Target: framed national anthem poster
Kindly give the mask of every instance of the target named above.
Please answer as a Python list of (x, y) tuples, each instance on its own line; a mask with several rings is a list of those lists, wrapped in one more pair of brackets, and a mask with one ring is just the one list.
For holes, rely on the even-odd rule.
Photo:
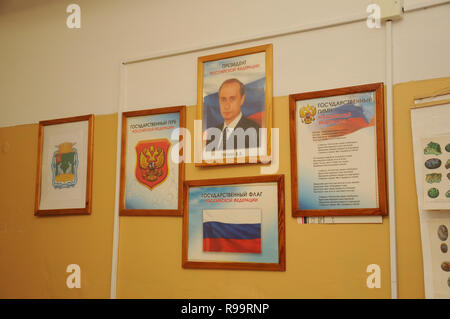
[(384, 87), (382, 83), (364, 85), (290, 95), (290, 123), (292, 198), (293, 216), (383, 215), (387, 214), (384, 120)]
[(120, 216), (182, 216), (182, 194), (184, 175), (184, 163), (181, 156), (183, 150), (182, 143), (182, 134), (181, 130), (185, 128), (185, 106), (163, 108), (126, 112), (122, 113), (122, 134), (120, 192)]
[(93, 133), (94, 121), (94, 115), (81, 116), (44, 121), (39, 122), (38, 155), (35, 206), (35, 215), (67, 215), (90, 214), (92, 202), (91, 196), (92, 190)]

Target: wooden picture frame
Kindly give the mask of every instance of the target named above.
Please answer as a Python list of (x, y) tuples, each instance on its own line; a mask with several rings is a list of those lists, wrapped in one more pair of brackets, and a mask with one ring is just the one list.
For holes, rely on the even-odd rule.
[(284, 190), (284, 175), (263, 175), (265, 176), (186, 181), (184, 189), (184, 208), (182, 250), (182, 268), (217, 269), (250, 270), (285, 271), (286, 267), (285, 245)]
[[(198, 58), (197, 99), (197, 120), (202, 120), (202, 134), (195, 136), (201, 145), (200, 162), (195, 164), (200, 167), (222, 165), (254, 163), (270, 164), (271, 158), (272, 99), (273, 55), (273, 49), (272, 44), (264, 45), (205, 56)], [(223, 135), (225, 130), (230, 134), (228, 140), (229, 144), (223, 142)], [(226, 122), (233, 130), (224, 127)], [(228, 149), (223, 148), (224, 144)]]
[(38, 216), (61, 215), (85, 215), (91, 213), (92, 203), (93, 145), (94, 115), (89, 115), (49, 120), (39, 122), (37, 173), (34, 215)]
[(388, 215), (387, 204), (384, 117), (384, 83), (369, 84), (290, 95), (290, 126), (292, 213), (293, 217), (308, 216)]
[(172, 149), (178, 145), (180, 149), (179, 156), (183, 154), (184, 134), (180, 131), (176, 138), (172, 138), (173, 130), (185, 128), (186, 111), (185, 106), (175, 106), (162, 108), (126, 112), (122, 113), (121, 166), (119, 216), (182, 216), (182, 200), (184, 176), (185, 172), (184, 160), (178, 158), (179, 163), (174, 162), (172, 156)]

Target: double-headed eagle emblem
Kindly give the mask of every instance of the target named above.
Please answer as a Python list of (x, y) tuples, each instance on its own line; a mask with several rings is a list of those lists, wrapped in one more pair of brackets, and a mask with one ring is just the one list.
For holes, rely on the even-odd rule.
[(142, 174), (145, 179), (152, 182), (158, 179), (162, 174), (162, 167), (165, 162), (165, 156), (164, 152), (162, 148), (151, 145), (150, 147), (144, 149), (140, 152), (139, 159), (139, 166), (142, 170)]
[(170, 142), (166, 139), (159, 140), (148, 140), (139, 142), (136, 146), (137, 157), (136, 170), (136, 177), (139, 182), (152, 189), (164, 181), (168, 174), (168, 167), (167, 156), (170, 145)]
[(311, 106), (308, 104), (309, 105), (300, 108), (300, 116), (302, 123), (309, 124), (310, 124), (315, 121), (315, 116), (317, 111), (315, 106)]

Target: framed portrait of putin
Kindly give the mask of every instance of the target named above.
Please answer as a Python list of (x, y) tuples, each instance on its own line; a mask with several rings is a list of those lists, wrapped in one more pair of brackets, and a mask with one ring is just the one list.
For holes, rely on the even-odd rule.
[(200, 57), (198, 59), (197, 116), (197, 120), (201, 120), (201, 134), (196, 132), (197, 144), (202, 146), (196, 149), (198, 161), (195, 166), (206, 166), (255, 163), (270, 164), (271, 147), (272, 107), (272, 44), (259, 46)]

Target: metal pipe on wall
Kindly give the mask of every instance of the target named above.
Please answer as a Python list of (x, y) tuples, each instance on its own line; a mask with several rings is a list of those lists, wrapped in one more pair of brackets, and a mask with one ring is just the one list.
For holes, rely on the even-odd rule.
[(126, 66), (122, 63), (120, 64), (119, 83), (119, 105), (117, 123), (117, 142), (116, 165), (116, 184), (115, 201), (113, 235), (112, 267), (111, 274), (110, 295), (110, 299), (117, 299), (117, 277), (118, 261), (119, 239), (119, 212), (120, 190), (121, 152), (122, 124), (122, 114), (125, 108), (126, 96)]
[(388, 158), (388, 178), (389, 202), (390, 250), (390, 267), (391, 289), (391, 299), (398, 299), (397, 278), (397, 258), (396, 235), (396, 219), (395, 200), (394, 147), (393, 115), (393, 96), (392, 92), (393, 80), (393, 54), (392, 31), (392, 21), (386, 21), (386, 95), (387, 125), (387, 144), (388, 148), (387, 152)]

